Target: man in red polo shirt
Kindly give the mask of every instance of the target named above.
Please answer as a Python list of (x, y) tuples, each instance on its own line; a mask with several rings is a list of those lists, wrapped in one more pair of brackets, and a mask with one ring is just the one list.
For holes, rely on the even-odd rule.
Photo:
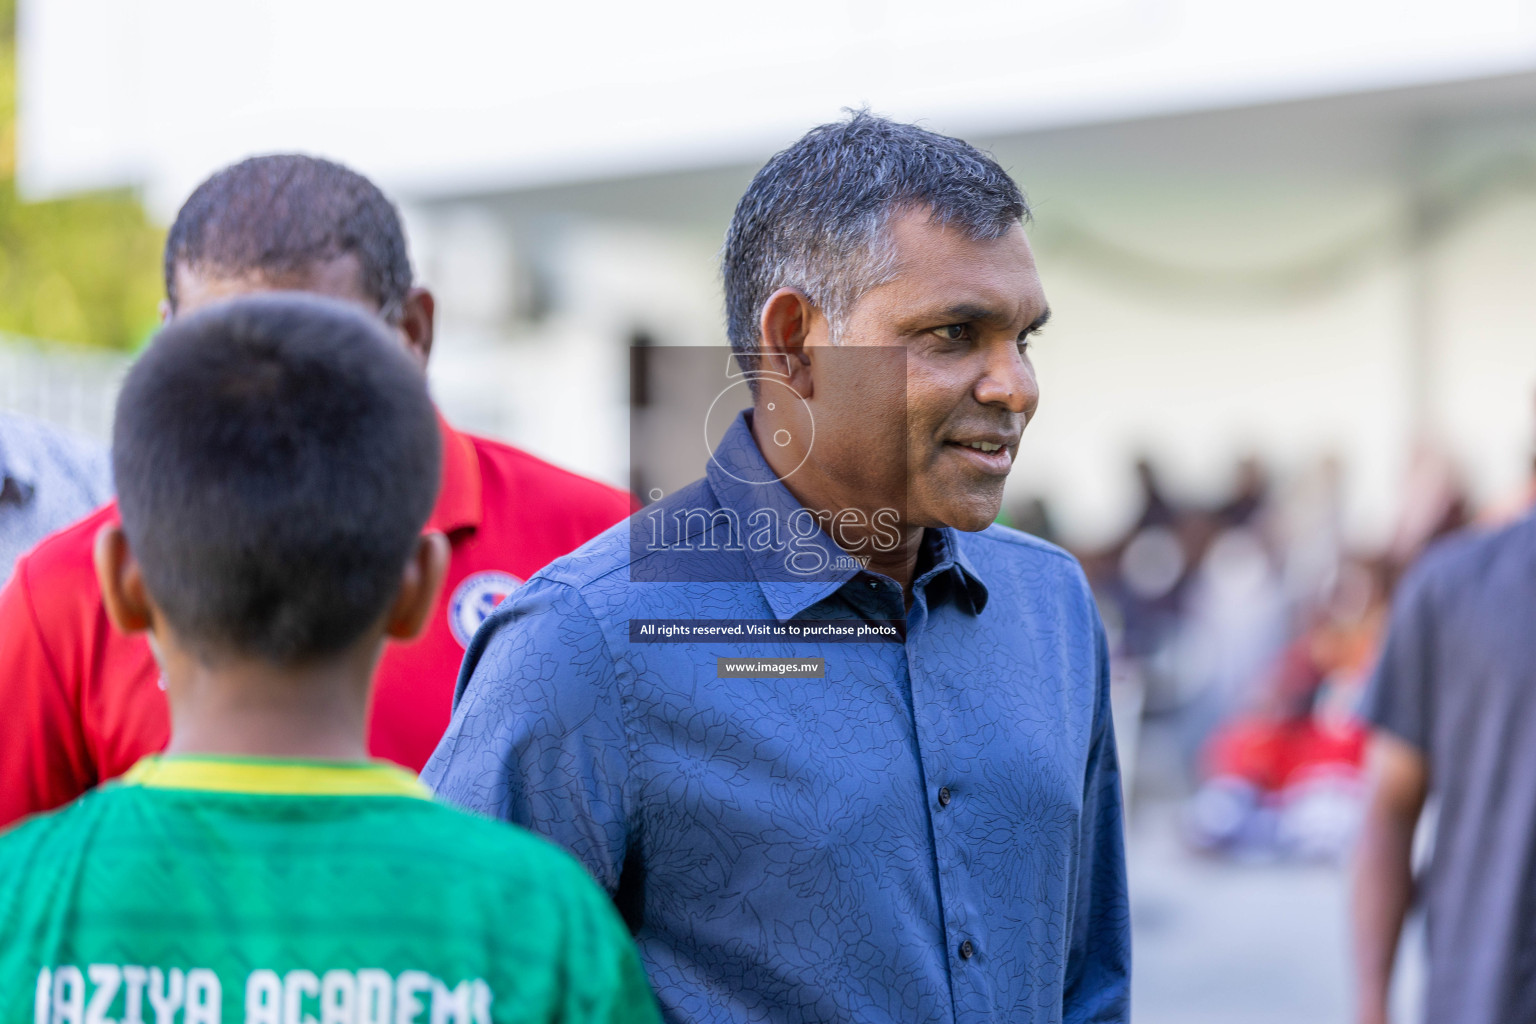
[[(62, 804), (164, 747), (171, 725), (155, 659), (143, 636), (124, 637), (109, 625), (93, 568), (93, 545), (99, 529), (118, 520), (114, 504), (48, 538), (20, 561), (0, 597), (0, 825)], [(433, 337), (433, 298), (414, 285), (399, 215), (369, 180), (337, 164), (304, 156), (280, 155), (248, 159), (214, 175), (189, 196), (171, 229), (165, 249), (166, 313), (172, 317), (234, 295), (267, 290), (304, 290), (347, 300), (380, 314), (425, 369)], [(538, 569), (623, 518), (631, 509), (625, 493), (549, 465), (515, 448), (462, 433), (442, 421), (442, 487), (427, 529), (442, 530), (451, 542), (451, 562), (439, 606), (420, 640), (387, 648), (378, 671), (368, 735), (370, 753), (419, 771), (449, 722), (453, 689), (464, 647), (480, 622), (502, 598)]]

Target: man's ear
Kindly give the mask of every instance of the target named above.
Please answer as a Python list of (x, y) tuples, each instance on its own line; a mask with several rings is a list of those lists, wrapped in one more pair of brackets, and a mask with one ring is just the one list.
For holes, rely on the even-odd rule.
[(142, 572), (128, 545), (127, 538), (120, 525), (107, 524), (96, 533), (93, 550), (94, 568), (109, 620), (123, 634), (132, 634), (151, 630), (154, 618), (153, 607), (143, 581)]
[(388, 637), (404, 641), (412, 640), (422, 632), (434, 611), (447, 572), (450, 548), (446, 537), (442, 532), (432, 531), (423, 534), (418, 538), (410, 559), (402, 572), (400, 588), (387, 614), (385, 632)]
[(805, 349), (810, 334), (825, 322), (804, 293), (786, 286), (773, 293), (763, 306), (760, 319), (761, 354), (760, 367), (763, 371), (787, 377), (787, 382), (804, 400), (812, 397), (814, 391), (811, 373), (811, 360)]
[(174, 311), (169, 299), (161, 299), (158, 305), (157, 310), (159, 318), (159, 322), (162, 326), (168, 323), (172, 318)]
[(414, 286), (408, 292), (403, 304), (401, 326), (408, 347), (424, 369), (430, 357), (434, 338), (435, 299), (428, 289)]

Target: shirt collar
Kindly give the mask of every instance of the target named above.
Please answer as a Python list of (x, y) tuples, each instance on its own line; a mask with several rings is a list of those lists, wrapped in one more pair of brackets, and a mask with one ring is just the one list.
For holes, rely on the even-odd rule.
[[(846, 553), (820, 528), (813, 535), (797, 541), (797, 548), (759, 550), (747, 544), (746, 559), (777, 619), (785, 622), (833, 593), (862, 573), (857, 567), (849, 564)], [(717, 447), (706, 470), (707, 481), (720, 505), (735, 512), (746, 533), (752, 533), (749, 521), (753, 513), (767, 508), (787, 528), (792, 519), (814, 521), (813, 514), (806, 510), (776, 476), (760, 452), (751, 430), (750, 409), (737, 416)], [(929, 568), (913, 583), (915, 588), (927, 591), (940, 576), (953, 575), (972, 615), (982, 612), (989, 593), (962, 548), (954, 528), (927, 529), (923, 543), (930, 546)], [(812, 572), (796, 571), (819, 564), (824, 567)]]
[[(751, 430), (751, 410), (743, 410), (727, 430), (706, 468), (706, 478), (720, 506), (736, 512), (745, 532), (751, 534), (751, 515), (764, 510), (770, 512), (787, 541), (795, 524), (815, 523), (815, 515), (803, 507), (778, 478), (759, 451)], [(830, 594), (858, 574), (858, 569), (847, 564), (847, 554), (819, 527), (812, 533), (804, 524), (801, 531), (810, 535), (794, 538), (793, 546), (775, 546), (759, 550), (747, 544), (746, 559), (776, 618), (783, 622)]]
[(439, 413), (438, 420), (442, 443), (442, 478), (437, 502), (426, 528), (446, 533), (478, 527), (483, 519), (482, 483), (476, 451), (470, 437), (453, 429)]
[(958, 591), (971, 614), (980, 614), (987, 604), (989, 594), (988, 589), (975, 570), (960, 541), (956, 529), (945, 527), (925, 531), (925, 544), (930, 545), (930, 568), (921, 574), (915, 583), (915, 587), (931, 590), (934, 581), (946, 575), (954, 579), (958, 586)]
[(183, 755), (161, 755), (144, 757), (122, 777), (122, 784), (148, 788), (270, 795), (341, 796), (399, 796), (430, 799), (430, 793), (417, 777), (398, 767), (383, 761), (333, 762), (262, 758)]

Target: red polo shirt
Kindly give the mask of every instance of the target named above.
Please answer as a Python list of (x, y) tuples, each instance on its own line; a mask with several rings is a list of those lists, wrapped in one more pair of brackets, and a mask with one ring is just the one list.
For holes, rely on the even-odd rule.
[[(102, 525), (118, 520), (114, 503), (45, 540), (17, 564), (13, 578), (0, 593), (0, 824), (62, 804), (164, 747), (170, 735), (168, 707), (146, 638), (121, 636), (108, 622), (93, 567), (93, 539)], [(378, 670), (369, 722), (370, 752), (419, 772), (448, 725), (457, 672), (465, 647), (476, 626), (505, 595), (545, 564), (572, 550), (628, 514), (631, 500), (623, 492), (555, 467), (507, 445), (460, 433), (443, 423), (443, 486), (428, 527), (445, 532), (451, 543), (450, 567), (438, 608), (423, 635), (409, 644), (388, 644)]]

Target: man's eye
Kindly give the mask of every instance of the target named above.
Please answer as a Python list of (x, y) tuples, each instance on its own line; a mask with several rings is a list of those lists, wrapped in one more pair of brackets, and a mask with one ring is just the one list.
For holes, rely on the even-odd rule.
[(968, 324), (953, 324), (935, 329), (932, 333), (945, 340), (952, 341), (966, 340), (969, 334)]

